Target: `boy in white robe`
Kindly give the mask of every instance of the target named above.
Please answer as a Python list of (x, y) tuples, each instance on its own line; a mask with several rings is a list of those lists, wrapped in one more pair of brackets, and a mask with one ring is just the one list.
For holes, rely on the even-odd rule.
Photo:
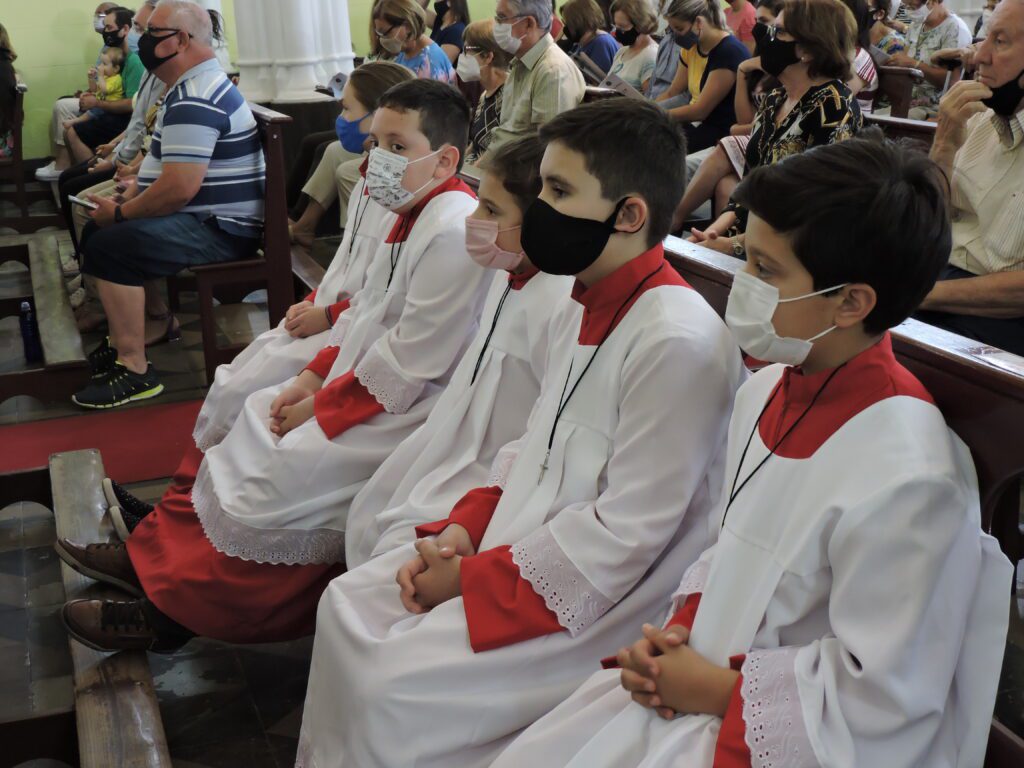
[(370, 263), (364, 285), (336, 322), (327, 348), (293, 381), (252, 394), (225, 439), (206, 453), (192, 483), (173, 488), (133, 532), (124, 548), (59, 541), (57, 551), (74, 569), (135, 592), (142, 599), (131, 601), (73, 601), (65, 606), (63, 617), (70, 634), (94, 648), (174, 648), (195, 634), (233, 642), (265, 642), (294, 638), (312, 632), (318, 595), (333, 576), (342, 571), (344, 528), (349, 501), (395, 447), (424, 422), (475, 332), (488, 274), (465, 254), (465, 218), (476, 208), (474, 194), (456, 177), (468, 133), (469, 108), (463, 96), (443, 83), (419, 79), (393, 86), (381, 99), (370, 129), (376, 145), (370, 155), (366, 179), (373, 200), (400, 215)]
[(486, 485), (497, 450), (524, 433), (527, 419), (538, 396), (548, 353), (550, 332), (563, 312), (578, 316), (580, 306), (570, 298), (572, 278), (539, 272), (522, 251), (520, 232), (524, 212), (541, 192), (539, 167), (545, 146), (536, 135), (513, 141), (481, 158), (477, 209), (466, 223), (468, 253), (479, 265), (496, 271), (477, 335), (425, 424), (404, 442), (385, 461), (352, 502), (346, 529), (346, 564), (349, 569), (415, 538), (414, 526), (444, 517), (468, 490)]
[(730, 404), (743, 375), (738, 351), (720, 318), (666, 263), (661, 245), (683, 182), (684, 143), (677, 126), (656, 106), (624, 99), (586, 105), (562, 114), (540, 129), (547, 146), (541, 167), (543, 190), (523, 219), (522, 242), (529, 259), (544, 272), (577, 275), (573, 295), (583, 314), (566, 318), (552, 341), (545, 381), (523, 437), (497, 457), (495, 485), (469, 492), (445, 520), (419, 528), (423, 539), (380, 556), (333, 581), (321, 599), (298, 757), (299, 766), (479, 766), (488, 764), (512, 736), (564, 698), (588, 673), (589, 655), (619, 644), (634, 620), (658, 614), (657, 590), (668, 590), (716, 534), (708, 516), (720, 485), (720, 456)]
[(739, 391), (730, 427), (719, 539), (687, 573), (677, 591), (666, 630), (645, 626), (642, 639), (618, 653), (618, 669), (595, 673), (573, 696), (522, 734), (494, 764), (495, 768), (529, 765), (616, 768), (860, 767), (981, 766), (1006, 636), (1011, 568), (992, 538), (981, 531), (977, 482), (969, 451), (947, 426), (926, 389), (894, 359), (888, 330), (908, 317), (934, 284), (950, 248), (945, 181), (930, 160), (875, 137), (819, 148), (752, 172), (734, 194), (752, 212), (745, 239), (748, 266), (735, 279), (725, 316), (743, 349), (758, 360), (780, 363), (757, 372)]

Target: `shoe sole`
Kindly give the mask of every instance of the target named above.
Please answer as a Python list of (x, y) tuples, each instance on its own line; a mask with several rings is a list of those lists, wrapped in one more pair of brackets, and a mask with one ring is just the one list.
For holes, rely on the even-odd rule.
[(160, 395), (164, 390), (164, 384), (158, 384), (157, 386), (139, 393), (137, 393), (114, 403), (99, 404), (93, 403), (86, 403), (80, 402), (74, 394), (71, 399), (77, 405), (84, 408), (101, 410), (115, 408), (133, 402), (146, 400)]
[(108, 507), (108, 513), (113, 524), (115, 531), (122, 542), (127, 542), (131, 534), (124, 520), (121, 507), (117, 505)]
[(66, 614), (67, 604), (61, 609), (61, 617), (62, 623), (68, 635), (82, 645), (93, 650), (105, 653), (113, 653), (121, 649), (106, 648), (93, 642), (77, 632), (68, 619)]
[(78, 573), (98, 582), (114, 586), (137, 598), (145, 598), (145, 593), (141, 588), (119, 579), (88, 567), (80, 562), (67, 550), (63, 546), (61, 542), (54, 542), (54, 549), (63, 562)]
[(119, 506), (119, 501), (114, 491), (111, 479), (109, 477), (105, 477), (102, 482), (102, 489), (104, 494), (108, 509)]

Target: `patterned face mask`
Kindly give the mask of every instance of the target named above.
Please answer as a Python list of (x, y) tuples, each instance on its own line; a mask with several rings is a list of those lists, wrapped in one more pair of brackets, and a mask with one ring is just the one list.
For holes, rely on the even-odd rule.
[(411, 161), (407, 158), (392, 152), (376, 147), (370, 151), (366, 175), (366, 184), (370, 198), (381, 206), (393, 211), (400, 209), (409, 203), (415, 196), (432, 182), (432, 178), (415, 191), (410, 191), (404, 188), (403, 181), (408, 166), (439, 154), (443, 148), (421, 158)]

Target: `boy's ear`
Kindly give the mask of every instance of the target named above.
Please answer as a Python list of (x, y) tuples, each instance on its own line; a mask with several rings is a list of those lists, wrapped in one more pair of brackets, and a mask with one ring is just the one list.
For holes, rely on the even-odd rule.
[(627, 197), (619, 212), (615, 222), (616, 227), (621, 234), (635, 234), (643, 228), (647, 221), (649, 213), (647, 202), (638, 196)]
[(844, 298), (836, 310), (833, 322), (839, 328), (843, 329), (852, 327), (864, 321), (867, 316), (873, 311), (877, 303), (877, 295), (873, 287), (865, 283), (854, 283), (840, 290)]
[(439, 160), (435, 170), (435, 177), (440, 179), (445, 180), (453, 176), (457, 173), (458, 166), (461, 155), (460, 151), (453, 145), (446, 145), (438, 156)]

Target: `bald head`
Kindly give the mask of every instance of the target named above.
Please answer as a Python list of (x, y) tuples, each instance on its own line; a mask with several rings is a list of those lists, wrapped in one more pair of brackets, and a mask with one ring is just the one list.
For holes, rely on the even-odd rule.
[(151, 21), (151, 25), (178, 29), (187, 32), (195, 43), (208, 48), (213, 46), (213, 29), (209, 12), (196, 3), (188, 0), (160, 0), (154, 14), (155, 19), (159, 14), (160, 22)]
[(95, 15), (99, 16), (104, 15), (115, 8), (119, 7), (119, 4), (114, 2), (104, 2), (99, 4), (96, 8)]

